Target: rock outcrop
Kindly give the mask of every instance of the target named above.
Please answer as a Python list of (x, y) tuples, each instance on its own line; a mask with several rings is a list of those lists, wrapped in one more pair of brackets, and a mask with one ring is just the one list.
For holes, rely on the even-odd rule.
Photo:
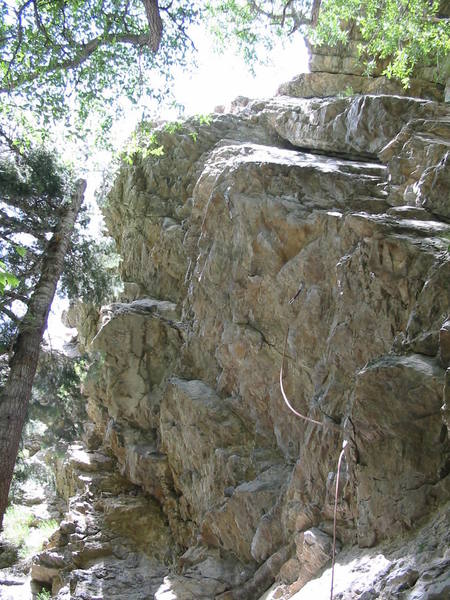
[[(106, 222), (119, 250), (125, 290), (122, 300), (104, 308), (90, 349), (98, 358), (85, 384), (90, 422), (85, 438), (90, 458), (77, 461), (85, 477), (65, 475), (68, 499), (77, 493), (76, 519), (64, 526), (34, 568), (59, 590), (58, 598), (257, 599), (273, 586), (264, 598), (329, 597), (335, 487), (338, 482), (336, 598), (445, 598), (450, 590), (448, 543), (449, 501), (449, 295), (450, 291), (448, 166), (450, 114), (445, 104), (411, 97), (360, 95), (342, 98), (301, 98), (283, 95), (267, 100), (237, 99), (229, 114), (213, 115), (208, 123), (192, 119), (175, 128), (161, 126), (157, 133), (164, 155), (138, 154), (120, 170), (105, 209)], [(295, 409), (312, 420), (297, 418), (284, 403), (278, 379), (284, 362), (284, 390)], [(139, 583), (124, 593), (123, 571), (139, 569)], [(339, 483), (336, 470), (343, 441), (346, 445)], [(58, 554), (58, 575), (44, 569)], [(85, 485), (86, 506), (80, 498), (80, 484)], [(91, 589), (94, 574), (102, 583)]]
[[(366, 54), (364, 61), (361, 50), (365, 45), (359, 26), (355, 23), (348, 23), (346, 43), (338, 43), (332, 47), (325, 44), (317, 45), (306, 39), (309, 51), (309, 73), (300, 74), (291, 82), (281, 87), (282, 93), (290, 94), (300, 97), (323, 97), (344, 94), (383, 94), (415, 96), (438, 101), (449, 101), (450, 83), (450, 56), (440, 58), (430, 57), (417, 65), (411, 74), (407, 88), (398, 80), (386, 77), (384, 73), (389, 62), (389, 58), (380, 59)], [(439, 4), (438, 19), (450, 19), (450, 4), (448, 0), (441, 0)]]

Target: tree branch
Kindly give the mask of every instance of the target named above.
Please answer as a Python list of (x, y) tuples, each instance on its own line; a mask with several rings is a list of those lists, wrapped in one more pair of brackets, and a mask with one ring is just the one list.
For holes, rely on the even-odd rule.
[(39, 13), (37, 2), (37, 0), (32, 0), (34, 13), (35, 21), (37, 27), (43, 34), (47, 41), (51, 44), (53, 44), (53, 42), (49, 36), (47, 30), (43, 24), (42, 20)]
[(12, 152), (17, 156), (22, 158), (23, 154), (20, 150), (17, 143), (17, 139), (12, 138), (4, 131), (2, 127), (0, 127), (0, 138), (3, 138), (4, 142), (11, 152)]
[[(284, 5), (281, 14), (277, 14), (272, 10), (270, 13), (254, 0), (248, 0), (248, 3), (257, 15), (264, 16), (274, 23), (276, 23), (283, 27), (288, 16), (294, 21), (294, 29), (289, 33), (291, 33), (297, 29), (302, 25), (307, 25), (311, 24), (311, 18), (306, 16), (303, 12), (296, 12), (293, 0), (287, 0)], [(290, 13), (286, 12), (290, 7)], [(314, 3), (318, 0), (314, 0), (313, 6), (314, 8)]]
[(3, 229), (5, 234), (10, 235), (8, 234), (26, 233), (36, 238), (36, 239), (45, 240), (45, 234), (50, 232), (51, 228), (45, 226), (45, 224), (41, 222), (36, 222), (31, 219), (25, 218), (19, 218), (8, 215), (0, 206), (0, 213), (1, 221), (0, 230)]
[(284, 6), (283, 8), (281, 20), (281, 27), (284, 27), (286, 15), (287, 8), (292, 4), (293, 0), (288, 0)]
[(177, 20), (170, 11), (170, 7), (172, 3), (170, 3), (167, 7), (161, 8), (168, 16), (180, 32), (185, 39), (188, 40), (191, 45), (193, 50), (196, 51), (197, 49), (194, 42), (191, 37), (187, 34), (183, 25), (178, 21)]
[(0, 93), (8, 93), (13, 91), (18, 87), (24, 84), (31, 83), (40, 77), (56, 71), (72, 70), (80, 66), (89, 59), (96, 50), (104, 45), (115, 42), (137, 46), (142, 46), (149, 45), (149, 36), (147, 33), (137, 34), (131, 34), (126, 33), (122, 34), (110, 34), (106, 36), (99, 36), (80, 46), (77, 55), (72, 58), (52, 64), (48, 65), (40, 71), (20, 76), (15, 81), (11, 81), (5, 86), (0, 88)]
[(1, 307), (0, 309), (0, 313), (1, 312), (5, 315), (12, 321), (17, 324), (20, 320), (12, 311), (5, 307)]
[[(28, 5), (33, 4), (36, 26), (44, 35), (50, 47), (55, 46), (42, 22), (35, 0), (27, 0), (17, 14), (19, 22), (18, 41), (15, 52), (9, 63), (7, 72), (3, 78), (3, 84), (0, 88), (0, 93), (8, 93), (13, 91), (21, 85), (31, 83), (42, 76), (58, 71), (70, 71), (79, 67), (91, 57), (100, 47), (114, 43), (121, 43), (139, 47), (148, 46), (154, 55), (156, 54), (160, 46), (162, 35), (163, 25), (157, 0), (141, 0), (144, 7), (149, 30), (148, 32), (135, 34), (125, 31), (121, 33), (109, 33), (109, 28), (101, 35), (94, 38), (83, 44), (79, 44), (75, 56), (48, 64), (40, 69), (30, 73), (19, 75), (14, 79), (9, 77), (22, 40), (23, 30), (21, 19), (22, 13)], [(67, 53), (64, 47), (58, 44), (58, 49)]]
[(29, 299), (26, 295), (18, 293), (13, 290), (7, 290), (9, 291), (5, 292), (5, 296), (8, 301), (9, 302), (3, 301), (0, 302), (0, 306), (3, 308), (5, 306), (11, 301), (19, 301), (25, 304), (27, 304)]

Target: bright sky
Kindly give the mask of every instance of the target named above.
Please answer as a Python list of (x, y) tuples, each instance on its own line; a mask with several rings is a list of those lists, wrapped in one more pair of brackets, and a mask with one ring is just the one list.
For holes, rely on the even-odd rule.
[(301, 35), (297, 31), (284, 46), (280, 43), (274, 47), (269, 57), (270, 63), (266, 65), (261, 65), (256, 68), (254, 78), (250, 75), (247, 67), (241, 58), (236, 56), (231, 49), (226, 53), (219, 55), (215, 53), (210, 40), (204, 36), (195, 37), (199, 53), (199, 67), (193, 75), (187, 74), (176, 79), (175, 94), (185, 106), (187, 114), (205, 113), (212, 112), (217, 105), (228, 105), (238, 94), (254, 98), (261, 97), (269, 97), (274, 95), (279, 85), (300, 73), (308, 71), (308, 56), (305, 44)]
[[(308, 54), (302, 37), (297, 33), (292, 36), (289, 42), (279, 43), (272, 50), (268, 64), (256, 66), (254, 78), (250, 73), (242, 58), (237, 57), (231, 49), (227, 52), (219, 55), (213, 49), (211, 41), (204, 35), (198, 34), (194, 37), (199, 51), (198, 68), (190, 73), (179, 73), (176, 77), (174, 92), (177, 100), (185, 106), (186, 115), (211, 113), (217, 105), (227, 105), (239, 95), (255, 98), (273, 97), (279, 85), (300, 73), (308, 71)], [(45, 338), (53, 348), (61, 349), (64, 342), (68, 340), (75, 332), (64, 327), (61, 322), (61, 313), (67, 306), (67, 302), (55, 299), (49, 319)], [(94, 197), (95, 191), (101, 180), (101, 172), (96, 170), (89, 173), (87, 177), (88, 183), (86, 198), (94, 214), (93, 221), (98, 223), (100, 217), (95, 215), (96, 210)], [(118, 129), (118, 139), (121, 144), (129, 137), (137, 123), (140, 114), (136, 111), (129, 114)], [(164, 108), (158, 116), (163, 119), (172, 119), (177, 117), (172, 111)], [(97, 157), (99, 163), (106, 165), (110, 158), (108, 153)]]

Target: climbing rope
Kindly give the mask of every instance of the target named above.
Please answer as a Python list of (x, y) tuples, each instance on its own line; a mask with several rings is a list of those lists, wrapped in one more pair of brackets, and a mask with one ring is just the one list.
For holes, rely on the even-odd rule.
[[(338, 502), (339, 487), (341, 464), (345, 454), (345, 449), (347, 445), (348, 441), (344, 439), (338, 462), (336, 480), (333, 519), (333, 531), (332, 554), (331, 581), (330, 600), (333, 600), (334, 577), (335, 567), (336, 545), (337, 506)], [(324, 423), (311, 418), (302, 414), (294, 409), (286, 395), (283, 384), (283, 367), (286, 356), (286, 351), (288, 335), (288, 331), (287, 331), (284, 344), (279, 380), (282, 396), (285, 403), (291, 412), (300, 418), (315, 425), (323, 427)], [(293, 301), (299, 294), (302, 288), (302, 286), (296, 295), (290, 302), (291, 305)]]

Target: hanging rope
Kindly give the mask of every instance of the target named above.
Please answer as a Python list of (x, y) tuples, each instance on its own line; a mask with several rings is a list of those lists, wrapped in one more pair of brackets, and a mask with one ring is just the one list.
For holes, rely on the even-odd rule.
[(339, 491), (340, 472), (342, 460), (345, 454), (345, 449), (348, 442), (344, 439), (341, 452), (339, 456), (338, 463), (336, 480), (335, 493), (334, 509), (333, 524), (333, 533), (332, 556), (331, 581), (330, 600), (333, 600), (334, 574), (335, 568), (336, 542), (336, 534), (337, 512), (338, 495)]
[(306, 421), (312, 423), (316, 425), (323, 426), (323, 423), (315, 420), (300, 413), (293, 408), (288, 399), (285, 393), (283, 385), (283, 366), (286, 355), (286, 348), (287, 344), (288, 332), (286, 334), (283, 352), (281, 368), (280, 369), (280, 377), (279, 379), (281, 392), (285, 403), (292, 413), (293, 413), (297, 416)]
[[(334, 505), (333, 524), (332, 560), (331, 573), (331, 581), (330, 600), (333, 600), (334, 577), (335, 567), (336, 545), (337, 508), (338, 501), (339, 487), (341, 464), (345, 454), (345, 449), (347, 445), (348, 441), (344, 439), (338, 462), (336, 480)], [(288, 335), (288, 330), (286, 333), (281, 364), (279, 382), (283, 400), (291, 412), (300, 418), (315, 425), (323, 426), (323, 423), (300, 413), (294, 409), (286, 395), (283, 384), (283, 367), (286, 356), (286, 351)], [(290, 302), (290, 305), (297, 298), (304, 286), (301, 286), (298, 292)]]

